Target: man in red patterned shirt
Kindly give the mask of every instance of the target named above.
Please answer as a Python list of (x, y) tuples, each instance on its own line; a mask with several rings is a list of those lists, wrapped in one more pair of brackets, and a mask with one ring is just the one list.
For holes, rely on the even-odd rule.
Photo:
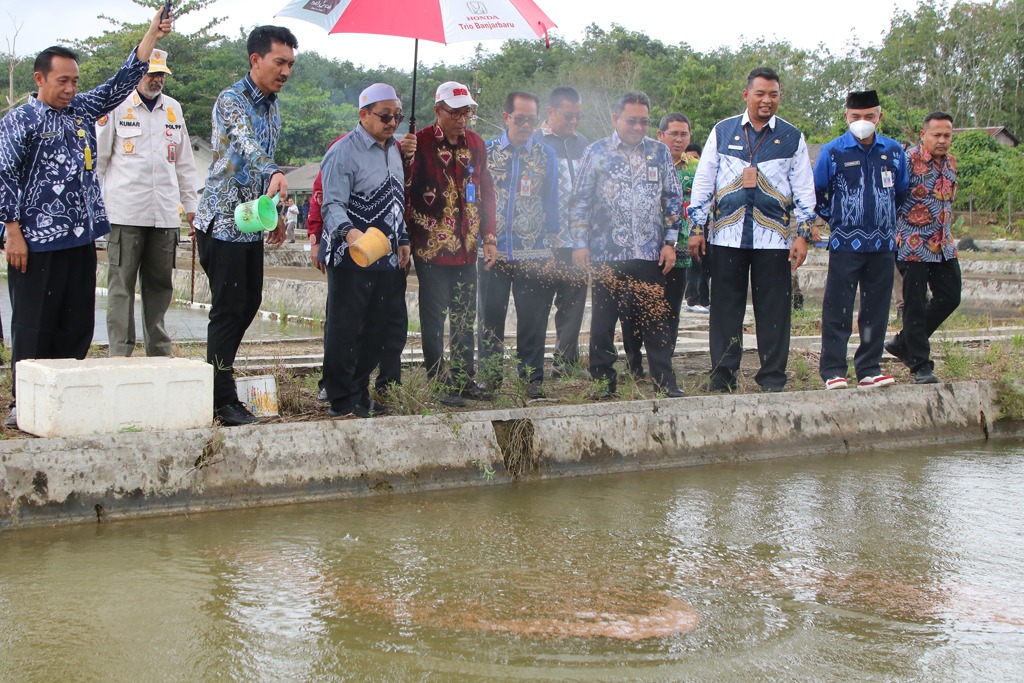
[[(406, 218), (419, 286), (419, 305), (424, 361), (430, 379), (440, 381), (439, 400), (452, 408), (465, 405), (464, 398), (482, 399), (486, 393), (475, 381), (473, 324), (476, 317), (477, 285), (476, 261), (480, 242), (487, 270), (493, 265), (497, 256), (496, 237), (495, 188), (487, 167), (487, 157), (483, 138), (466, 128), (476, 111), (476, 104), (465, 85), (449, 80), (438, 87), (435, 98), (436, 122), (417, 131), (415, 152), (405, 146)], [(450, 327), (450, 361), (444, 368), (444, 323), (447, 315)]]
[(938, 383), (930, 355), (929, 337), (959, 305), (961, 298), (961, 273), (957, 258), (957, 249), (950, 230), (953, 203), (957, 186), (957, 161), (948, 151), (952, 141), (953, 119), (949, 113), (933, 112), (925, 117), (921, 134), (921, 143), (907, 152), (910, 179), (909, 192), (898, 213), (897, 226), (897, 267), (903, 279), (903, 328), (895, 338), (885, 343), (885, 350), (900, 360), (914, 373), (914, 384)]

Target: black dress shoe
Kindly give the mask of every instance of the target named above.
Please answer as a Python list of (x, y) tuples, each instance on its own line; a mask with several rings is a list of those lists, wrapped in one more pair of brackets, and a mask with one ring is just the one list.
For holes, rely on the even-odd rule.
[(443, 390), (441, 393), (435, 394), (435, 398), (443, 405), (454, 408), (461, 408), (467, 405), (466, 400), (464, 399), (456, 393), (449, 393)]
[(661, 390), (663, 392), (666, 398), (677, 398), (684, 397), (685, 395), (684, 391), (676, 386), (671, 388)]
[(760, 387), (761, 393), (783, 393), (783, 387), (770, 385), (764, 385)]
[(377, 402), (372, 399), (371, 398), (368, 410), (371, 416), (385, 416), (390, 414), (390, 410), (386, 405)]
[(332, 408), (328, 410), (328, 416), (331, 418), (347, 419), (358, 418), (368, 418), (370, 413), (367, 407), (360, 405), (355, 405), (336, 410)]
[(216, 418), (225, 426), (241, 426), (255, 424), (259, 422), (259, 418), (254, 415), (240, 402), (235, 402), (220, 406), (215, 411)]
[(938, 378), (931, 370), (923, 369), (925, 370), (920, 370), (914, 373), (914, 384), (929, 384), (940, 383)]
[(459, 394), (462, 398), (478, 401), (487, 401), (493, 399), (493, 395), (488, 391), (486, 387), (474, 381), (469, 381)]
[(717, 393), (731, 393), (736, 390), (736, 386), (728, 383), (717, 380), (710, 380), (702, 386), (705, 391)]
[(895, 357), (906, 365), (907, 363), (904, 353), (897, 346), (894, 340), (890, 340), (883, 343), (884, 350), (891, 355)]
[(546, 397), (541, 384), (539, 381), (538, 381), (528, 383), (526, 390), (527, 397), (530, 399), (540, 399)]

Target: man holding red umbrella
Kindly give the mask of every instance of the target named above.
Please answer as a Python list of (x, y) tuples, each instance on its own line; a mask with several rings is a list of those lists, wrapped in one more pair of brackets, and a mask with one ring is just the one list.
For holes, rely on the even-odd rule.
[[(477, 285), (476, 261), (479, 243), (483, 244), (485, 269), (490, 269), (497, 256), (496, 239), (495, 188), (488, 169), (484, 140), (466, 127), (477, 109), (466, 85), (449, 80), (438, 87), (435, 98), (436, 122), (416, 132), (415, 144), (403, 142), (406, 190), (406, 218), (419, 285), (419, 304), (424, 362), (430, 377), (441, 382), (440, 399), (446, 406), (459, 407), (465, 405), (464, 398), (483, 399), (486, 393), (475, 381), (473, 326), (476, 315)], [(444, 323), (447, 314), (450, 326), (450, 361), (444, 368)]]

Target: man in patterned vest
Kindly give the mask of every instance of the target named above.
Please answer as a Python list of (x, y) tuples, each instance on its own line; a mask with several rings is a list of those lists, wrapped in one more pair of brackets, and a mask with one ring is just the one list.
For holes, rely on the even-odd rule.
[(707, 389), (727, 393), (736, 389), (743, 350), (743, 324), (748, 296), (751, 289), (760, 364), (755, 380), (763, 392), (781, 392), (785, 384), (790, 342), (791, 300), (791, 275), (805, 260), (811, 232), (810, 224), (814, 219), (815, 193), (806, 144), (799, 130), (776, 115), (782, 95), (779, 75), (771, 68), (759, 67), (750, 72), (743, 94), (747, 111), (716, 124), (704, 148), (692, 186), (689, 249), (694, 258), (704, 258), (707, 246), (712, 244), (709, 343), (712, 367)]
[(897, 268), (902, 275), (904, 307), (903, 328), (895, 338), (885, 344), (885, 350), (898, 358), (914, 373), (914, 384), (936, 383), (938, 379), (933, 372), (934, 364), (930, 358), (930, 336), (957, 308), (961, 299), (961, 276), (956, 245), (951, 234), (952, 207), (957, 187), (957, 161), (948, 151), (952, 141), (953, 117), (946, 112), (932, 112), (924, 118), (920, 144), (908, 150), (909, 192), (897, 215)]

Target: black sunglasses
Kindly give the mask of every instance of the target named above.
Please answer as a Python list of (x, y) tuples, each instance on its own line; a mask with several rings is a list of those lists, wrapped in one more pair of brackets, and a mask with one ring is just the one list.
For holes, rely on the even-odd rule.
[(404, 119), (404, 114), (400, 113), (394, 114), (381, 114), (371, 111), (369, 113), (378, 117), (384, 125), (389, 124), (393, 121), (397, 124), (400, 124)]

